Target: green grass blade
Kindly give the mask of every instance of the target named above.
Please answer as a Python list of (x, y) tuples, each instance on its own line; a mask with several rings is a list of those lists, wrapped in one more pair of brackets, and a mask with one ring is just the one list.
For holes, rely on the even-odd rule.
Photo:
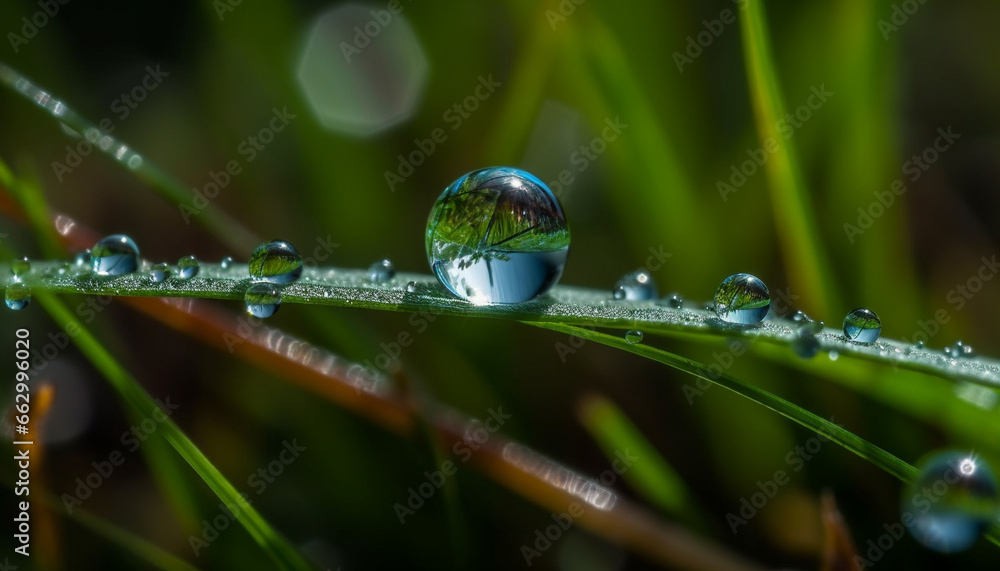
[[(407, 312), (422, 310), (435, 314), (508, 319), (621, 329), (641, 329), (644, 333), (680, 336), (703, 341), (730, 338), (752, 339), (792, 350), (797, 336), (797, 325), (784, 319), (766, 320), (755, 326), (740, 326), (722, 322), (712, 311), (701, 309), (675, 309), (652, 302), (613, 301), (607, 291), (557, 285), (545, 296), (522, 304), (477, 306), (448, 294), (433, 276), (400, 272), (389, 284), (373, 284), (366, 269), (306, 268), (299, 282), (283, 286), (282, 303), (384, 310)], [(157, 284), (144, 272), (97, 280), (92, 274), (58, 273), (60, 262), (33, 262), (33, 270), (23, 281), (32, 288), (51, 292), (109, 296), (188, 297), (242, 301), (250, 281), (247, 264), (233, 264), (224, 270), (217, 264), (201, 263), (199, 275), (186, 281), (172, 278)], [(1000, 361), (984, 357), (951, 359), (939, 351), (920, 349), (909, 343), (883, 338), (868, 346), (847, 340), (840, 330), (827, 327), (816, 335), (818, 350), (867, 360), (894, 367), (923, 372), (953, 380), (965, 380), (1000, 389)], [(415, 283), (415, 292), (406, 291), (410, 280)]]
[(770, 49), (769, 38), (762, 1), (749, 2), (740, 18), (746, 67), (758, 133), (762, 144), (770, 139), (778, 144), (777, 151), (770, 156), (765, 164), (784, 261), (796, 290), (811, 292), (810, 298), (802, 301), (807, 310), (829, 315), (831, 309), (842, 307), (825, 251), (820, 241), (814, 214), (809, 202), (798, 157), (791, 140), (785, 141), (779, 132), (779, 122), (784, 120), (786, 109), (783, 103), (774, 62)]
[[(193, 196), (190, 190), (129, 146), (113, 137), (105, 134), (94, 124), (77, 113), (63, 102), (35, 84), (12, 68), (0, 61), (0, 84), (34, 103), (54, 119), (78, 132), (99, 150), (132, 173), (141, 181), (148, 185), (169, 202), (178, 207), (189, 202)], [(194, 218), (220, 241), (236, 251), (250, 251), (259, 241), (251, 232), (223, 211), (209, 204)]]
[(609, 460), (615, 460), (616, 451), (628, 449), (644, 460), (633, 467), (622, 476), (645, 498), (668, 513), (698, 522), (698, 512), (692, 502), (692, 496), (683, 479), (652, 444), (621, 410), (611, 400), (598, 396), (589, 396), (579, 406), (581, 422), (596, 441)]
[(903, 481), (909, 481), (918, 474), (915, 468), (886, 451), (828, 420), (818, 416), (788, 401), (752, 385), (740, 381), (724, 373), (716, 374), (703, 364), (644, 344), (629, 345), (623, 338), (583, 328), (553, 323), (528, 323), (532, 325), (575, 336), (642, 356), (695, 376), (732, 391), (778, 413), (803, 426), (823, 435)]
[[(279, 568), (291, 570), (306, 570), (311, 568), (288, 541), (267, 523), (259, 513), (244, 500), (240, 493), (206, 457), (171, 419), (167, 418), (161, 426), (164, 437), (198, 474), (219, 498), (228, 505), (239, 507), (241, 514), (237, 519), (255, 541), (272, 559)], [(67, 307), (52, 294), (38, 291), (35, 296), (56, 322), (66, 329), (78, 331), (71, 338), (81, 351), (106, 378), (124, 401), (139, 415), (149, 418), (159, 407), (139, 383), (125, 371)]]
[[(197, 568), (169, 552), (150, 542), (80, 507), (76, 507), (71, 515), (67, 516), (95, 534), (104, 538), (152, 566), (165, 571), (197, 571)], [(51, 497), (46, 497), (44, 501), (51, 509), (62, 504)]]

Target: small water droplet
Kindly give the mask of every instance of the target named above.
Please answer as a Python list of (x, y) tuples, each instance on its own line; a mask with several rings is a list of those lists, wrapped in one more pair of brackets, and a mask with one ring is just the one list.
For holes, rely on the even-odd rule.
[(87, 249), (82, 252), (80, 252), (75, 256), (74, 261), (74, 265), (77, 269), (82, 270), (89, 269), (91, 266), (91, 249)]
[(369, 268), (369, 278), (373, 283), (380, 284), (390, 281), (395, 275), (395, 268), (391, 261), (387, 259), (383, 259), (372, 264)]
[(922, 340), (918, 340), (915, 345), (916, 350), (917, 349), (924, 349), (925, 347), (925, 342)]
[(655, 300), (658, 296), (658, 288), (656, 283), (648, 271), (641, 269), (625, 275), (616, 283), (613, 289), (613, 298), (619, 300), (638, 301)]
[(165, 263), (159, 263), (152, 266), (150, 270), (150, 277), (154, 283), (162, 283), (169, 275), (169, 266)]
[(834, 350), (835, 351), (829, 351), (828, 356), (831, 361), (835, 361), (838, 360), (839, 356), (839, 352)]
[(260, 245), (253, 251), (249, 263), (249, 274), (256, 279), (278, 284), (287, 284), (297, 281), (303, 272), (303, 260), (298, 251), (290, 243), (279, 240), (274, 240)]
[(417, 289), (417, 285), (415, 281), (409, 281), (406, 285), (406, 292), (409, 293), (415, 293)]
[(527, 301), (545, 293), (559, 280), (565, 266), (570, 244), (570, 231), (558, 199), (540, 179), (523, 170), (506, 167), (494, 167), (473, 171), (459, 178), (445, 189), (434, 204), (428, 222), (425, 245), (430, 266), (437, 279), (454, 295), (478, 305), (518, 303)]
[(797, 356), (804, 359), (809, 359), (815, 356), (819, 352), (820, 346), (819, 341), (813, 328), (806, 325), (798, 328), (792, 343), (792, 347)]
[(628, 330), (625, 334), (625, 340), (630, 344), (637, 344), (642, 342), (644, 335), (642, 331), (638, 330)]
[(272, 316), (279, 309), (282, 299), (279, 287), (273, 284), (266, 282), (259, 282), (251, 285), (245, 293), (244, 301), (246, 310), (249, 315), (259, 318), (266, 318)]
[(715, 294), (714, 301), (716, 314), (725, 322), (747, 325), (758, 323), (766, 316), (770, 307), (770, 299), (769, 292), (763, 281), (753, 275), (745, 273), (740, 273), (729, 276), (721, 283)]
[(135, 242), (128, 236), (121, 234), (117, 234), (103, 238), (92, 247), (90, 252), (91, 266), (93, 271), (102, 276), (115, 276), (127, 274), (137, 270), (139, 250)]
[(907, 486), (903, 494), (901, 510), (913, 518), (913, 524), (907, 527), (912, 536), (925, 546), (936, 551), (947, 553), (959, 552), (970, 548), (996, 518), (1000, 499), (996, 477), (984, 460), (966, 452), (951, 450), (932, 454), (918, 462), (919, 476)]
[(881, 332), (881, 324), (880, 320), (874, 312), (865, 308), (859, 308), (848, 313), (843, 322), (843, 330), (846, 337), (850, 340), (864, 344), (870, 344), (875, 342), (878, 338)]
[(232, 257), (227, 256), (221, 260), (220, 265), (221, 269), (227, 270), (233, 265), (234, 261)]
[(966, 344), (960, 340), (950, 346), (943, 349), (944, 354), (954, 359), (970, 358), (975, 356), (975, 352), (972, 346)]
[(17, 278), (23, 277), (29, 273), (31, 269), (30, 260), (26, 257), (12, 260), (11, 265), (11, 274)]
[(13, 282), (7, 285), (5, 292), (5, 302), (8, 308), (15, 310), (19, 310), (23, 309), (30, 303), (31, 297), (30, 289), (24, 284), (19, 282)]
[(665, 305), (670, 307), (674, 309), (682, 309), (684, 302), (683, 298), (680, 294), (676, 293), (672, 293), (672, 294), (664, 298), (657, 303), (660, 305)]
[(177, 278), (184, 280), (195, 277), (200, 272), (200, 265), (197, 259), (192, 255), (191, 255), (180, 258), (177, 264)]
[(812, 319), (804, 312), (800, 310), (796, 310), (791, 316), (791, 320), (795, 323), (803, 323), (812, 321)]

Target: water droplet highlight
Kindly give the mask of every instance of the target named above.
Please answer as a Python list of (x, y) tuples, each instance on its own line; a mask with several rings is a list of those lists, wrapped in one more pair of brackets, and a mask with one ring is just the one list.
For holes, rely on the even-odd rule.
[(429, 217), (425, 243), (429, 264), (437, 279), (452, 293), (477, 305), (517, 303), (530, 300), (548, 291), (562, 275), (570, 244), (570, 231), (560, 203), (544, 182), (524, 170), (506, 167), (494, 167), (473, 171), (461, 177), (446, 188), (435, 202)]
[(391, 261), (387, 259), (383, 259), (372, 264), (369, 268), (369, 278), (373, 283), (380, 284), (390, 281), (395, 275), (395, 268)]
[(195, 277), (200, 272), (200, 265), (197, 259), (192, 255), (191, 255), (180, 258), (177, 264), (177, 278), (184, 280)]
[(721, 283), (715, 294), (714, 301), (716, 314), (724, 321), (731, 323), (747, 325), (757, 323), (764, 319), (770, 307), (770, 298), (768, 289), (762, 280), (750, 274), (744, 273), (740, 273), (729, 276)]
[(656, 282), (646, 270), (640, 269), (625, 275), (615, 284), (612, 294), (613, 298), (617, 300), (639, 301), (655, 300), (658, 296), (658, 288)]
[(415, 293), (417, 289), (417, 285), (415, 281), (409, 281), (406, 285), (406, 292), (409, 293)]
[(275, 314), (279, 308), (282, 300), (280, 289), (276, 285), (266, 282), (259, 282), (251, 285), (245, 293), (244, 299), (246, 311), (249, 315), (259, 318), (267, 318)]
[(11, 265), (11, 272), (14, 277), (19, 278), (23, 277), (29, 273), (31, 269), (30, 260), (26, 257), (12, 260)]
[(279, 240), (274, 240), (260, 245), (253, 251), (249, 263), (249, 274), (256, 279), (277, 284), (286, 284), (294, 282), (301, 276), (303, 269), (303, 263), (301, 255), (292, 245), (287, 242)]
[(234, 261), (232, 257), (227, 256), (220, 261), (220, 265), (221, 269), (227, 270), (233, 265)]
[(118, 276), (133, 272), (137, 269), (139, 251), (135, 242), (128, 236), (121, 234), (116, 234), (104, 238), (97, 242), (90, 250), (91, 269), (100, 276)]
[(969, 453), (951, 450), (933, 454), (921, 460), (916, 466), (920, 471), (918, 478), (905, 487), (902, 502), (902, 513), (913, 517), (913, 524), (907, 527), (912, 536), (926, 547), (944, 553), (954, 553), (970, 548), (997, 517), (1000, 500), (997, 481), (990, 467), (981, 459)]
[(644, 335), (642, 331), (638, 330), (628, 330), (625, 335), (625, 339), (627, 343), (634, 345), (642, 342)]
[(865, 308), (859, 308), (848, 313), (843, 322), (843, 330), (845, 335), (848, 339), (859, 343), (870, 344), (877, 340), (881, 332), (881, 322), (874, 312)]
[(159, 284), (166, 280), (170, 273), (168, 264), (164, 263), (159, 263), (152, 266), (149, 275), (153, 282)]

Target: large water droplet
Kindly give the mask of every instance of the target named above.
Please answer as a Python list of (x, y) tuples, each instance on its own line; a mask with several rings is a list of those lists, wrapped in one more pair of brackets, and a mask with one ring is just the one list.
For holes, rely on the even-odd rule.
[(25, 284), (18, 282), (13, 282), (7, 285), (5, 292), (5, 302), (8, 308), (15, 310), (20, 310), (26, 307), (29, 303), (31, 299), (31, 294), (30, 290)]
[(369, 268), (369, 278), (373, 283), (380, 284), (390, 281), (395, 275), (395, 268), (391, 261), (387, 259), (383, 259), (372, 264)]
[(162, 283), (169, 275), (169, 266), (165, 263), (159, 263), (152, 266), (150, 270), (150, 277), (154, 283)]
[(184, 280), (194, 277), (200, 272), (200, 265), (197, 259), (192, 255), (190, 255), (180, 258), (177, 264), (177, 278)]
[(617, 300), (640, 301), (652, 300), (658, 298), (658, 288), (656, 283), (648, 271), (641, 269), (625, 275), (620, 279), (616, 283), (612, 291), (612, 297)]
[(249, 315), (260, 318), (266, 318), (272, 316), (279, 309), (281, 302), (281, 294), (280, 289), (276, 285), (266, 282), (259, 282), (251, 285), (245, 293), (244, 301), (246, 310)]
[(859, 343), (868, 344), (875, 342), (879, 337), (881, 330), (881, 322), (874, 312), (865, 308), (859, 308), (848, 313), (843, 322), (843, 329), (845, 336), (849, 339)]
[(118, 234), (102, 238), (90, 250), (91, 269), (100, 276), (117, 276), (133, 272), (137, 269), (139, 251), (137, 245), (129, 236)]
[(527, 301), (544, 293), (558, 281), (564, 268), (570, 243), (570, 232), (562, 209), (556, 197), (540, 179), (518, 168), (495, 167), (469, 172), (447, 187), (436, 201), (429, 217), (425, 243), (431, 269), (440, 282), (452, 293), (475, 304), (516, 303)]
[(303, 261), (298, 251), (290, 243), (280, 240), (274, 240), (260, 245), (253, 251), (249, 263), (249, 274), (256, 279), (278, 284), (286, 284), (294, 282), (301, 276), (303, 269)]
[(745, 273), (739, 273), (730, 276), (721, 283), (715, 294), (714, 301), (715, 310), (718, 316), (726, 322), (746, 325), (758, 323), (766, 316), (770, 306), (769, 292), (763, 281), (753, 275)]
[(975, 352), (972, 346), (966, 344), (960, 340), (950, 346), (943, 349), (944, 354), (954, 359), (957, 359), (975, 356)]
[(642, 342), (644, 335), (642, 331), (638, 330), (628, 330), (625, 335), (625, 340), (630, 344), (637, 344)]
[(31, 268), (30, 260), (26, 257), (12, 260), (11, 265), (11, 274), (17, 278), (23, 277), (29, 273)]
[(920, 461), (917, 466), (920, 471), (919, 477), (907, 486), (902, 499), (903, 522), (913, 519), (913, 524), (908, 526), (910, 533), (925, 546), (936, 551), (948, 553), (962, 551), (972, 546), (979, 537), (997, 517), (1000, 500), (997, 481), (990, 467), (981, 459), (971, 454), (958, 451), (946, 451), (933, 454)]

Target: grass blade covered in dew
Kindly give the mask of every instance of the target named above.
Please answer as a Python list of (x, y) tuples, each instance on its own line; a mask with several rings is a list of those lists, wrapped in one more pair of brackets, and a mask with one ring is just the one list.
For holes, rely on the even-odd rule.
[(740, 19), (748, 79), (760, 141), (769, 151), (768, 141), (778, 147), (764, 165), (772, 194), (771, 198), (786, 266), (796, 282), (795, 289), (813, 293), (806, 305), (818, 313), (828, 313), (831, 308), (841, 307), (825, 250), (821, 247), (814, 215), (808, 201), (800, 165), (792, 141), (786, 141), (779, 133), (779, 122), (786, 116), (770, 46), (762, 1), (749, 2)]
[[(253, 539), (272, 559), (279, 568), (290, 570), (306, 570), (311, 568), (286, 539), (268, 524), (258, 512), (244, 500), (240, 493), (186, 436), (170, 418), (166, 418), (161, 425), (164, 436), (221, 500), (229, 506), (236, 506), (240, 514), (236, 519), (249, 533)], [(66, 306), (54, 296), (46, 292), (37, 292), (38, 300), (56, 322), (66, 327), (75, 327), (79, 333), (71, 338), (81, 351), (108, 380), (116, 391), (131, 408), (144, 417), (152, 416), (158, 406), (144, 388), (121, 367)]]
[[(281, 302), (323, 306), (348, 307), (406, 312), (422, 310), (437, 314), (511, 319), (523, 321), (621, 329), (639, 329), (648, 334), (661, 334), (699, 339), (740, 338), (787, 347), (791, 352), (797, 337), (797, 324), (783, 319), (767, 319), (755, 327), (724, 323), (713, 311), (693, 308), (675, 309), (652, 301), (637, 302), (612, 299), (609, 291), (557, 285), (544, 296), (522, 304), (477, 306), (448, 294), (431, 275), (399, 273), (388, 283), (376, 284), (371, 281), (367, 270), (328, 268), (306, 268), (300, 280), (281, 289)], [(243, 300), (250, 281), (247, 264), (232, 264), (224, 269), (218, 264), (202, 263), (197, 276), (186, 280), (172, 278), (157, 284), (146, 271), (106, 278), (70, 272), (59, 273), (62, 262), (36, 262), (23, 283), (35, 289), (55, 292), (111, 296), (190, 297), (212, 299)], [(826, 327), (816, 335), (817, 350), (879, 362), (889, 366), (918, 371), (954, 380), (965, 380), (1000, 389), (1000, 361), (983, 357), (953, 358), (941, 352), (922, 348), (900, 341), (882, 338), (868, 345), (849, 341), (840, 330)]]
[[(57, 121), (75, 131), (88, 140), (94, 147), (110, 157), (173, 204), (181, 204), (190, 200), (192, 192), (129, 146), (113, 137), (104, 133), (95, 125), (77, 113), (62, 101), (56, 98), (4, 63), (0, 62), (0, 84), (33, 102)], [(258, 241), (251, 232), (227, 214), (209, 203), (195, 220), (203, 224), (222, 243), (237, 251), (251, 248)]]

